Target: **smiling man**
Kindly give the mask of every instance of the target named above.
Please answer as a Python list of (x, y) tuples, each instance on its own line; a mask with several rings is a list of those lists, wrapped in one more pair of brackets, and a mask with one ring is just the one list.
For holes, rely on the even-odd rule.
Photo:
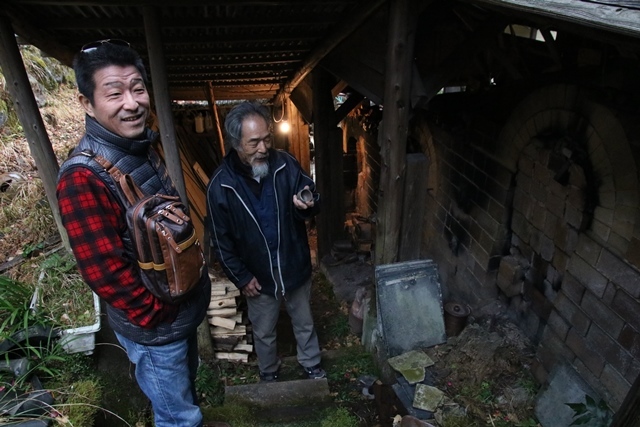
[(103, 40), (86, 45), (74, 58), (74, 67), (79, 93), (79, 100), (86, 114), (86, 131), (71, 156), (61, 167), (58, 178), (57, 194), (60, 211), (79, 270), (87, 284), (106, 303), (109, 323), (134, 366), (138, 385), (152, 403), (155, 425), (159, 427), (202, 427), (202, 415), (196, 399), (195, 380), (198, 363), (196, 329), (204, 318), (210, 298), (210, 281), (205, 268), (201, 277), (200, 285), (191, 298), (177, 306), (161, 301), (142, 283), (126, 220), (123, 198), (110, 175), (95, 161), (94, 155), (99, 154), (132, 178), (145, 194), (177, 194), (164, 165), (152, 146), (158, 135), (146, 126), (150, 111), (150, 100), (146, 83), (146, 72), (139, 55), (123, 40)]
[[(277, 381), (280, 367), (276, 343), (276, 326), (282, 304), (290, 315), (297, 344), (297, 359), (310, 379), (319, 379), (327, 376), (320, 365), (321, 354), (309, 303), (311, 284), (311, 262), (305, 222), (319, 212), (319, 196), (315, 191), (315, 184), (290, 154), (272, 148), (271, 119), (267, 108), (256, 103), (244, 102), (231, 109), (225, 120), (226, 143), (232, 147), (222, 164), (214, 173), (207, 190), (207, 215), (212, 244), (225, 273), (247, 299), (249, 317), (251, 321), (261, 380), (267, 382)], [(305, 201), (295, 196), (303, 189), (312, 191), (313, 199)]]

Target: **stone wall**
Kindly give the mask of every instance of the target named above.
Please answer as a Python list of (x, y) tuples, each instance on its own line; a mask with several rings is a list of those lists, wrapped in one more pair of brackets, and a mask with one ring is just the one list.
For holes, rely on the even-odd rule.
[(417, 125), (414, 136), (430, 159), (429, 185), (430, 193), (423, 256), (438, 261), (446, 299), (472, 304), (476, 315), (496, 311), (496, 300), (538, 345), (535, 375), (543, 383), (555, 364), (567, 361), (614, 409), (618, 408), (640, 370), (640, 236), (638, 175), (635, 121), (626, 119), (624, 111), (599, 100), (598, 94), (567, 85), (556, 85), (537, 89), (519, 103), (494, 137), (497, 148), (493, 151), (480, 139), (450, 132), (446, 127), (425, 120)]

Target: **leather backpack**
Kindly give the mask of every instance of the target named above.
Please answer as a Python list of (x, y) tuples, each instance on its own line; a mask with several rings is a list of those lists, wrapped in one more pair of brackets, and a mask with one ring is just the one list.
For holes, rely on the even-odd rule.
[(126, 219), (132, 242), (139, 266), (141, 279), (146, 288), (158, 298), (168, 303), (177, 304), (185, 300), (198, 285), (206, 265), (204, 255), (186, 206), (181, 202), (179, 197), (161, 194), (145, 195), (136, 184), (130, 175), (122, 173), (116, 166), (100, 155), (94, 155), (94, 159), (107, 171), (121, 191), (120, 197), (126, 209)]

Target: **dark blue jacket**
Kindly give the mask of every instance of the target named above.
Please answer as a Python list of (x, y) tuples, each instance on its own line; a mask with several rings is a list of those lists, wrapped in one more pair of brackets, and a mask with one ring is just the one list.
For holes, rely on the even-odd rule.
[[(272, 254), (249, 197), (247, 186), (241, 181), (246, 179), (237, 172), (230, 157), (234, 152), (226, 156), (222, 164), (214, 173), (207, 190), (207, 214), (212, 246), (215, 254), (229, 279), (239, 288), (243, 287), (255, 276), (262, 288), (261, 293), (272, 295), (276, 298), (302, 285), (311, 277), (311, 262), (305, 221), (320, 211), (319, 195), (315, 191), (315, 185), (311, 178), (302, 170), (295, 158), (286, 152), (272, 149), (269, 156), (270, 172), (266, 179), (272, 179), (276, 202), (278, 235), (277, 253)], [(299, 210), (293, 205), (292, 197), (305, 186), (309, 186), (315, 196), (314, 208)], [(274, 275), (274, 268), (278, 266), (284, 288), (277, 285)], [(277, 260), (278, 265), (274, 265), (273, 259)]]

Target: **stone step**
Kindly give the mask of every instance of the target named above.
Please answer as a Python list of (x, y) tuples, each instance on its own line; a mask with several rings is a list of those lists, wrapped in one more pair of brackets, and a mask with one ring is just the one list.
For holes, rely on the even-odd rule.
[(225, 404), (235, 404), (246, 405), (255, 409), (264, 422), (281, 422), (312, 417), (322, 410), (333, 404), (329, 391), (327, 379), (326, 379), (311, 380), (307, 379), (301, 380), (285, 381), (228, 386), (225, 387)]

